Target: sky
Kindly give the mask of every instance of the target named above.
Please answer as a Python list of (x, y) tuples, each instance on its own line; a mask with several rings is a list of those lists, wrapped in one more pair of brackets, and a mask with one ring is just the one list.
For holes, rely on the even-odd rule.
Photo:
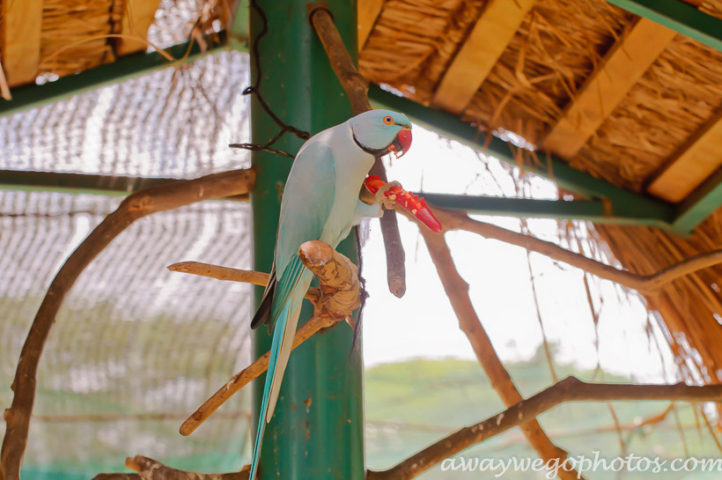
[[(547, 339), (554, 347), (556, 362), (574, 364), (581, 369), (594, 369), (599, 364), (608, 372), (624, 375), (636, 381), (661, 382), (675, 380), (672, 357), (656, 325), (652, 322), (657, 341), (647, 336), (648, 319), (644, 301), (636, 292), (626, 292), (611, 282), (591, 277), (590, 283), (596, 308), (600, 313), (598, 326), (599, 346), (597, 351), (594, 323), (583, 282), (583, 271), (564, 264), (556, 263), (538, 253), (529, 255), (537, 292), (540, 312)], [(446, 358), (475, 359), (473, 351), (460, 329), (417, 227), (402, 216), (399, 221), (407, 260), (407, 292), (401, 300), (389, 293), (386, 281), (385, 253), (378, 220), (370, 220), (366, 227), (368, 237), (363, 250), (364, 272), (370, 297), (364, 315), (364, 354), (367, 367), (381, 363), (416, 358)], [(459, 271), (469, 284), (472, 302), (502, 361), (526, 360), (532, 357), (541, 344), (543, 337), (532, 290), (527, 252), (521, 248), (466, 232), (449, 232), (447, 239)], [(446, 193), (516, 196), (511, 174), (498, 160), (414, 126), (414, 141), (408, 154), (387, 164), (389, 179), (399, 181), (407, 190)], [(530, 231), (542, 239), (555, 241), (559, 227), (555, 220), (538, 219), (529, 221)], [(552, 182), (534, 177), (529, 190), (534, 198), (557, 199), (557, 190)], [(520, 229), (520, 220), (506, 217), (474, 217), (516, 231)], [(600, 305), (599, 292), (605, 302)]]

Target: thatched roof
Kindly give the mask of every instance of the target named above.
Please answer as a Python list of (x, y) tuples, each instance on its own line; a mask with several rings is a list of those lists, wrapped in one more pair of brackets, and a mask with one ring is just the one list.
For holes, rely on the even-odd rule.
[[(722, 147), (722, 120), (722, 52), (600, 0), (439, 0), (378, 0), (359, 2), (361, 71), (371, 82), (392, 86), (416, 102), (448, 110), (485, 131), (507, 130), (522, 136), (542, 153), (555, 154), (575, 168), (624, 188), (673, 203), (682, 203), (722, 166), (722, 155), (706, 154), (715, 145)], [(44, 0), (41, 11), (20, 8), (8, 9), (10, 0), (2, 0), (0, 54), (10, 87), (33, 82), (38, 75), (67, 75), (115, 60), (115, 56), (145, 49), (148, 29), (154, 18), (171, 26), (164, 31), (181, 32), (182, 38), (222, 27), (228, 18), (222, 2), (181, 2), (189, 17), (169, 15), (176, 2), (163, 0), (157, 13), (138, 1)], [(680, 358), (690, 360), (685, 375), (716, 383), (722, 379), (722, 354), (717, 347), (722, 339), (721, 269), (709, 269), (678, 281), (654, 298), (648, 297), (650, 308), (659, 312), (669, 331), (669, 341)], [(711, 215), (687, 238), (648, 227), (597, 226), (623, 267), (639, 273), (651, 273), (687, 257), (722, 246), (722, 220), (718, 212)], [(37, 39), (17, 35), (17, 23), (11, 19), (23, 15), (40, 23)], [(687, 0), (704, 13), (722, 18), (722, 0)], [(153, 26), (148, 41), (168, 45)], [(36, 58), (26, 54), (36, 40)]]
[[(685, 189), (679, 186), (675, 170), (657, 187), (649, 188), (686, 151), (691, 150), (702, 133), (715, 125), (722, 106), (722, 53), (600, 0), (574, 0), (514, 1), (522, 12), (508, 42), (496, 46), (498, 31), (477, 34), (473, 28), (494, 14), (494, 2), (385, 0), (378, 10), (373, 28), (361, 47), (360, 71), (375, 83), (390, 85), (417, 102), (442, 108), (450, 106), (452, 112), (488, 131), (505, 130), (517, 133), (540, 150), (558, 154), (573, 167), (628, 189), (680, 202), (722, 164), (722, 154), (708, 161), (717, 162)], [(722, 381), (722, 355), (717, 347), (722, 342), (720, 279), (721, 269), (709, 269), (674, 283), (659, 296), (647, 298), (651, 309), (660, 312), (669, 331), (669, 341), (679, 358), (689, 360), (687, 376), (701, 375), (707, 383)], [(722, 224), (715, 213), (687, 239), (649, 227), (600, 226), (596, 227), (623, 266), (638, 273), (651, 273), (687, 257), (722, 247)], [(563, 120), (570, 121), (578, 101), (601, 120), (585, 135), (571, 127), (556, 143), (552, 137)], [(635, 57), (635, 46), (641, 43), (651, 65), (630, 81), (629, 65), (612, 63), (614, 54)], [(591, 102), (588, 88), (597, 76), (607, 76), (607, 88), (624, 89), (617, 104), (608, 105), (609, 95)], [(449, 74), (455, 74), (454, 85), (479, 82), (463, 104), (444, 85)], [(722, 19), (722, 0), (708, 0), (699, 8)], [(479, 73), (492, 49), (499, 51), (485, 75)], [(569, 136), (578, 136), (579, 147), (570, 155), (566, 150)], [(643, 42), (634, 38), (633, 29), (646, 29)], [(684, 169), (695, 170), (699, 160), (687, 159)], [(463, 50), (476, 42), (476, 58)], [(649, 40), (652, 33), (659, 35), (657, 41)], [(701, 356), (693, 360), (695, 348)]]

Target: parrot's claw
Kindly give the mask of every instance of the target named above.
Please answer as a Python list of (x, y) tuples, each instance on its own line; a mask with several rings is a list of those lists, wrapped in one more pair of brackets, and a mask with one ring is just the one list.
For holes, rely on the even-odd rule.
[(391, 210), (395, 208), (396, 204), (396, 196), (392, 194), (387, 197), (386, 192), (395, 187), (401, 187), (400, 183), (396, 181), (392, 181), (379, 188), (375, 195), (375, 200), (377, 204), (384, 206), (387, 210)]

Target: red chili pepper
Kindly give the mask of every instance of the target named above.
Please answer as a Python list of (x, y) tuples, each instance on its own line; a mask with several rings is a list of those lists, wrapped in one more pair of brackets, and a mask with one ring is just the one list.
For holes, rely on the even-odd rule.
[[(424, 199), (418, 196), (406, 191), (401, 186), (392, 186), (384, 193), (385, 197), (401, 206), (437, 234), (444, 228), (428, 207)], [(377, 175), (369, 175), (365, 181), (365, 185), (372, 194), (376, 194), (386, 183)]]

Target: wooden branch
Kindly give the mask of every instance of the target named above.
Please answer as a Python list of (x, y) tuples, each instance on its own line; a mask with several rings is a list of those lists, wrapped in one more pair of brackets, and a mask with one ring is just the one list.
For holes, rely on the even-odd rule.
[[(192, 274), (227, 281), (246, 283), (262, 286), (266, 286), (268, 282), (269, 274), (261, 272), (238, 269), (199, 262), (191, 261), (184, 261), (166, 267), (171, 271)], [(314, 287), (310, 287), (305, 297), (314, 303), (318, 300), (321, 294), (319, 289)]]
[(357, 70), (351, 56), (346, 48), (338, 30), (329, 11), (324, 7), (316, 7), (310, 11), (310, 20), (329, 58), (331, 65), (348, 96), (355, 116), (372, 109), (368, 99), (368, 81)]
[(39, 308), (22, 349), (12, 388), (14, 395), (11, 407), (5, 411), (4, 416), (7, 426), (0, 454), (0, 480), (19, 480), (19, 473), (28, 437), (29, 425), (35, 398), (38, 364), (50, 331), (64, 298), (84, 270), (116, 237), (137, 220), (149, 214), (173, 209), (203, 200), (247, 193), (252, 189), (255, 177), (252, 170), (241, 169), (151, 188), (137, 192), (127, 197), (114, 212), (107, 216), (88, 236), (68, 258), (53, 280)]
[(147, 457), (138, 455), (134, 457), (128, 457), (126, 460), (126, 467), (139, 473), (134, 474), (120, 473), (106, 473), (95, 476), (93, 480), (248, 480), (250, 469), (246, 467), (239, 472), (218, 474), (206, 474), (191, 472), (187, 472), (169, 467), (158, 461)]
[[(481, 322), (473, 306), (468, 292), (469, 286), (458, 273), (444, 236), (433, 233), (426, 228), (420, 227), (420, 231), (424, 239), (445, 291), (459, 322), (459, 327), (466, 335), (481, 365), (487, 374), (493, 387), (507, 407), (522, 402), (523, 398), (496, 353), (492, 343)], [(562, 462), (568, 457), (568, 452), (555, 446), (534, 417), (526, 416), (528, 420), (519, 426), (531, 445), (545, 462), (556, 460)], [(558, 471), (559, 477), (563, 480), (570, 480), (584, 478), (574, 470)], [(440, 220), (444, 225), (444, 220)]]
[(690, 386), (681, 383), (673, 385), (646, 385), (596, 384), (583, 382), (573, 377), (569, 377), (524, 401), (517, 403), (504, 411), (479, 423), (459, 430), (429, 446), (388, 470), (379, 472), (369, 470), (366, 480), (408, 480), (440, 463), (444, 460), (488, 439), (500, 434), (563, 403), (569, 402), (636, 401), (649, 401), (664, 400), (698, 402), (713, 401), (718, 402), (722, 401), (722, 385)]
[[(319, 278), (321, 294), (315, 303), (316, 315), (297, 330), (292, 348), (294, 349), (317, 332), (347, 318), (360, 304), (360, 285), (358, 279), (356, 266), (345, 256), (337, 252), (326, 243), (319, 241), (311, 241), (300, 245), (299, 254), (302, 262)], [(267, 352), (248, 367), (235, 375), (191, 415), (180, 427), (180, 433), (185, 436), (189, 435), (234, 394), (267, 370), (271, 352)], [(242, 279), (243, 283), (248, 279)]]
[[(398, 298), (403, 297), (406, 289), (405, 274), (405, 253), (401, 239), (398, 224), (397, 215), (395, 210), (389, 210), (384, 207), (384, 213), (380, 220), (381, 229), (384, 241), (387, 264), (387, 281), (390, 292)], [(378, 175), (383, 181), (388, 183), (386, 172), (381, 160), (377, 158), (375, 163), (369, 173), (372, 175)]]
[[(358, 114), (371, 110), (368, 98), (368, 82), (362, 75), (358, 73), (328, 10), (322, 7), (312, 8), (310, 15), (311, 23), (319, 37), (328, 56), (332, 67), (349, 98), (354, 114)], [(380, 221), (385, 245), (387, 260), (387, 278), (390, 292), (400, 298), (405, 294), (406, 287), (405, 276), (405, 254), (400, 238), (397, 218), (395, 212), (386, 210)], [(379, 175), (383, 180), (387, 181), (385, 170), (381, 161), (377, 159), (369, 174)]]
[(555, 244), (526, 235), (472, 219), (465, 213), (441, 209), (434, 207), (434, 213), (447, 230), (462, 230), (478, 234), (486, 238), (492, 238), (530, 250), (581, 269), (597, 276), (620, 284), (646, 294), (654, 294), (666, 285), (674, 280), (702, 269), (722, 263), (722, 249), (700, 254), (668, 267), (652, 275), (639, 275), (607, 265), (579, 254), (567, 250)]

